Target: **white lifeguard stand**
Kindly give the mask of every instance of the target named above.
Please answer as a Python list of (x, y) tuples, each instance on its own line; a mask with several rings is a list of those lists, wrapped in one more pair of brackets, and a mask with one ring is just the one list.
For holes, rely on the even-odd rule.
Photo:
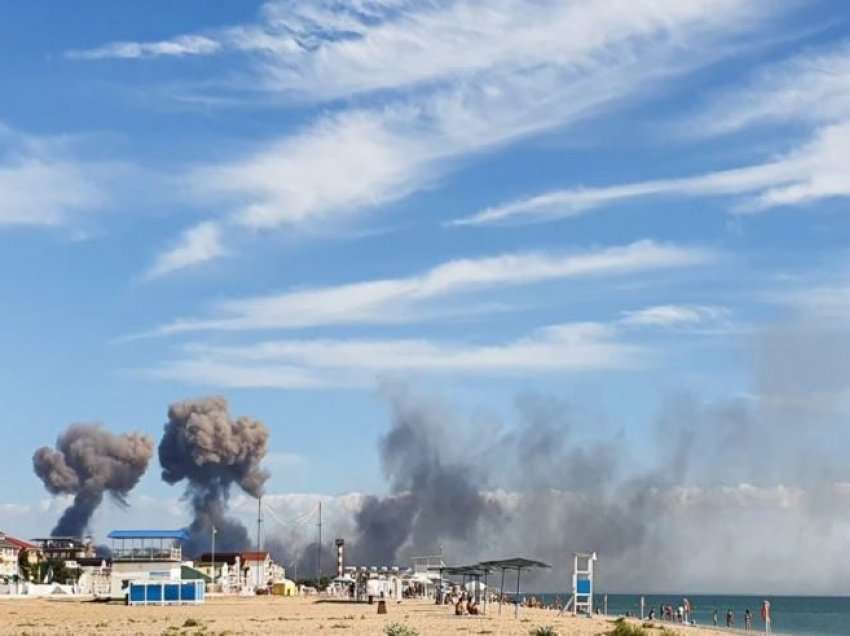
[(574, 553), (574, 560), (572, 582), (573, 587), (572, 612), (574, 616), (580, 614), (592, 615), (593, 611), (593, 590), (594, 564), (597, 559), (597, 555), (594, 551), (593, 553)]

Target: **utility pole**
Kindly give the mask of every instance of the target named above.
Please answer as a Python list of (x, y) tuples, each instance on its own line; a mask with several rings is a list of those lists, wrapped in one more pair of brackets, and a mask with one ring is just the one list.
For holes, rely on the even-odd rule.
[(211, 544), (212, 542), (211, 551), (212, 555), (211, 556), (212, 566), (211, 577), (212, 579), (213, 593), (215, 590), (216, 570), (215, 565), (215, 537), (217, 533), (216, 527), (213, 524), (211, 532)]
[(257, 550), (256, 581), (256, 587), (261, 588), (260, 573), (261, 543), (261, 535), (262, 513), (262, 496), (258, 496), (258, 509), (257, 532)]
[(319, 587), (321, 575), (321, 562), (322, 540), (322, 503), (320, 500), (318, 511), (318, 536), (317, 559), (317, 591)]

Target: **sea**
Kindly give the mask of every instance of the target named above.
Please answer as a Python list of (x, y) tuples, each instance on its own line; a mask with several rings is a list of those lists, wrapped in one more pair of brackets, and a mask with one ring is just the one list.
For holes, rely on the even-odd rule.
[[(683, 598), (688, 598), (693, 608), (693, 617), (697, 624), (711, 626), (713, 609), (717, 609), (719, 626), (724, 627), (727, 610), (732, 609), (734, 613), (736, 630), (744, 630), (744, 611), (749, 608), (753, 616), (753, 634), (764, 633), (764, 627), (760, 617), (762, 600), (770, 600), (773, 632), (776, 636), (850, 636), (850, 597), (778, 596), (744, 596), (668, 594), (664, 595), (644, 595), (647, 614), (650, 607), (655, 607), (657, 616), (661, 605), (670, 605), (675, 608), (681, 604)], [(608, 616), (625, 615), (627, 611), (633, 616), (640, 616), (640, 595), (620, 594), (608, 594)], [(546, 603), (554, 602), (556, 596), (562, 600), (569, 599), (570, 593), (555, 594), (536, 594), (537, 598)], [(602, 609), (603, 595), (594, 595), (594, 606)]]

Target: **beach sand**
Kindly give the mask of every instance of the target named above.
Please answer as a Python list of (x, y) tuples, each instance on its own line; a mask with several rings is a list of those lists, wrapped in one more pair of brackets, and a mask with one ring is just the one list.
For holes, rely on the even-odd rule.
[[(70, 599), (19, 599), (0, 602), (0, 635), (73, 634), (170, 635), (275, 634), (312, 635), (317, 634), (381, 635), (388, 624), (399, 622), (416, 629), (421, 636), (451, 634), (505, 636), (509, 635), (526, 636), (537, 626), (552, 625), (559, 635), (594, 636), (610, 631), (612, 626), (606, 619), (562, 617), (551, 611), (521, 608), (519, 620), (513, 618), (513, 607), (504, 606), (500, 617), (495, 606), (491, 606), (487, 616), (454, 616), (450, 608), (423, 601), (406, 601), (401, 604), (388, 603), (388, 615), (377, 615), (377, 605), (317, 600), (309, 597), (293, 598), (267, 597), (242, 598), (220, 597), (208, 599), (206, 605), (191, 607), (129, 607), (118, 604), (103, 604)], [(684, 636), (714, 636), (725, 633), (707, 629), (671, 625), (667, 628)], [(650, 630), (651, 635), (659, 635), (660, 630)]]

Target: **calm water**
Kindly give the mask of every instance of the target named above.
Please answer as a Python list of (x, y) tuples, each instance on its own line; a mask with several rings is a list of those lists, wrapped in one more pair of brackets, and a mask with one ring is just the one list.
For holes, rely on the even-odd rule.
[[(712, 625), (712, 612), (716, 607), (720, 626), (725, 625), (725, 613), (730, 608), (735, 612), (735, 627), (742, 630), (744, 626), (744, 612), (748, 607), (753, 615), (753, 634), (763, 633), (763, 625), (760, 619), (761, 602), (764, 598), (771, 602), (773, 630), (776, 634), (799, 636), (850, 636), (850, 597), (732, 596), (685, 595), (692, 603), (694, 618), (698, 624)], [(628, 611), (637, 616), (640, 612), (640, 595), (608, 594), (608, 615), (623, 615)], [(681, 603), (683, 595), (645, 595), (647, 613), (650, 607), (655, 607), (657, 615), (661, 605), (671, 605), (675, 608)], [(602, 608), (602, 596), (596, 594), (594, 602), (596, 607)], [(555, 598), (554, 594), (538, 595), (550, 603)], [(569, 593), (557, 595), (562, 599), (569, 599)]]

